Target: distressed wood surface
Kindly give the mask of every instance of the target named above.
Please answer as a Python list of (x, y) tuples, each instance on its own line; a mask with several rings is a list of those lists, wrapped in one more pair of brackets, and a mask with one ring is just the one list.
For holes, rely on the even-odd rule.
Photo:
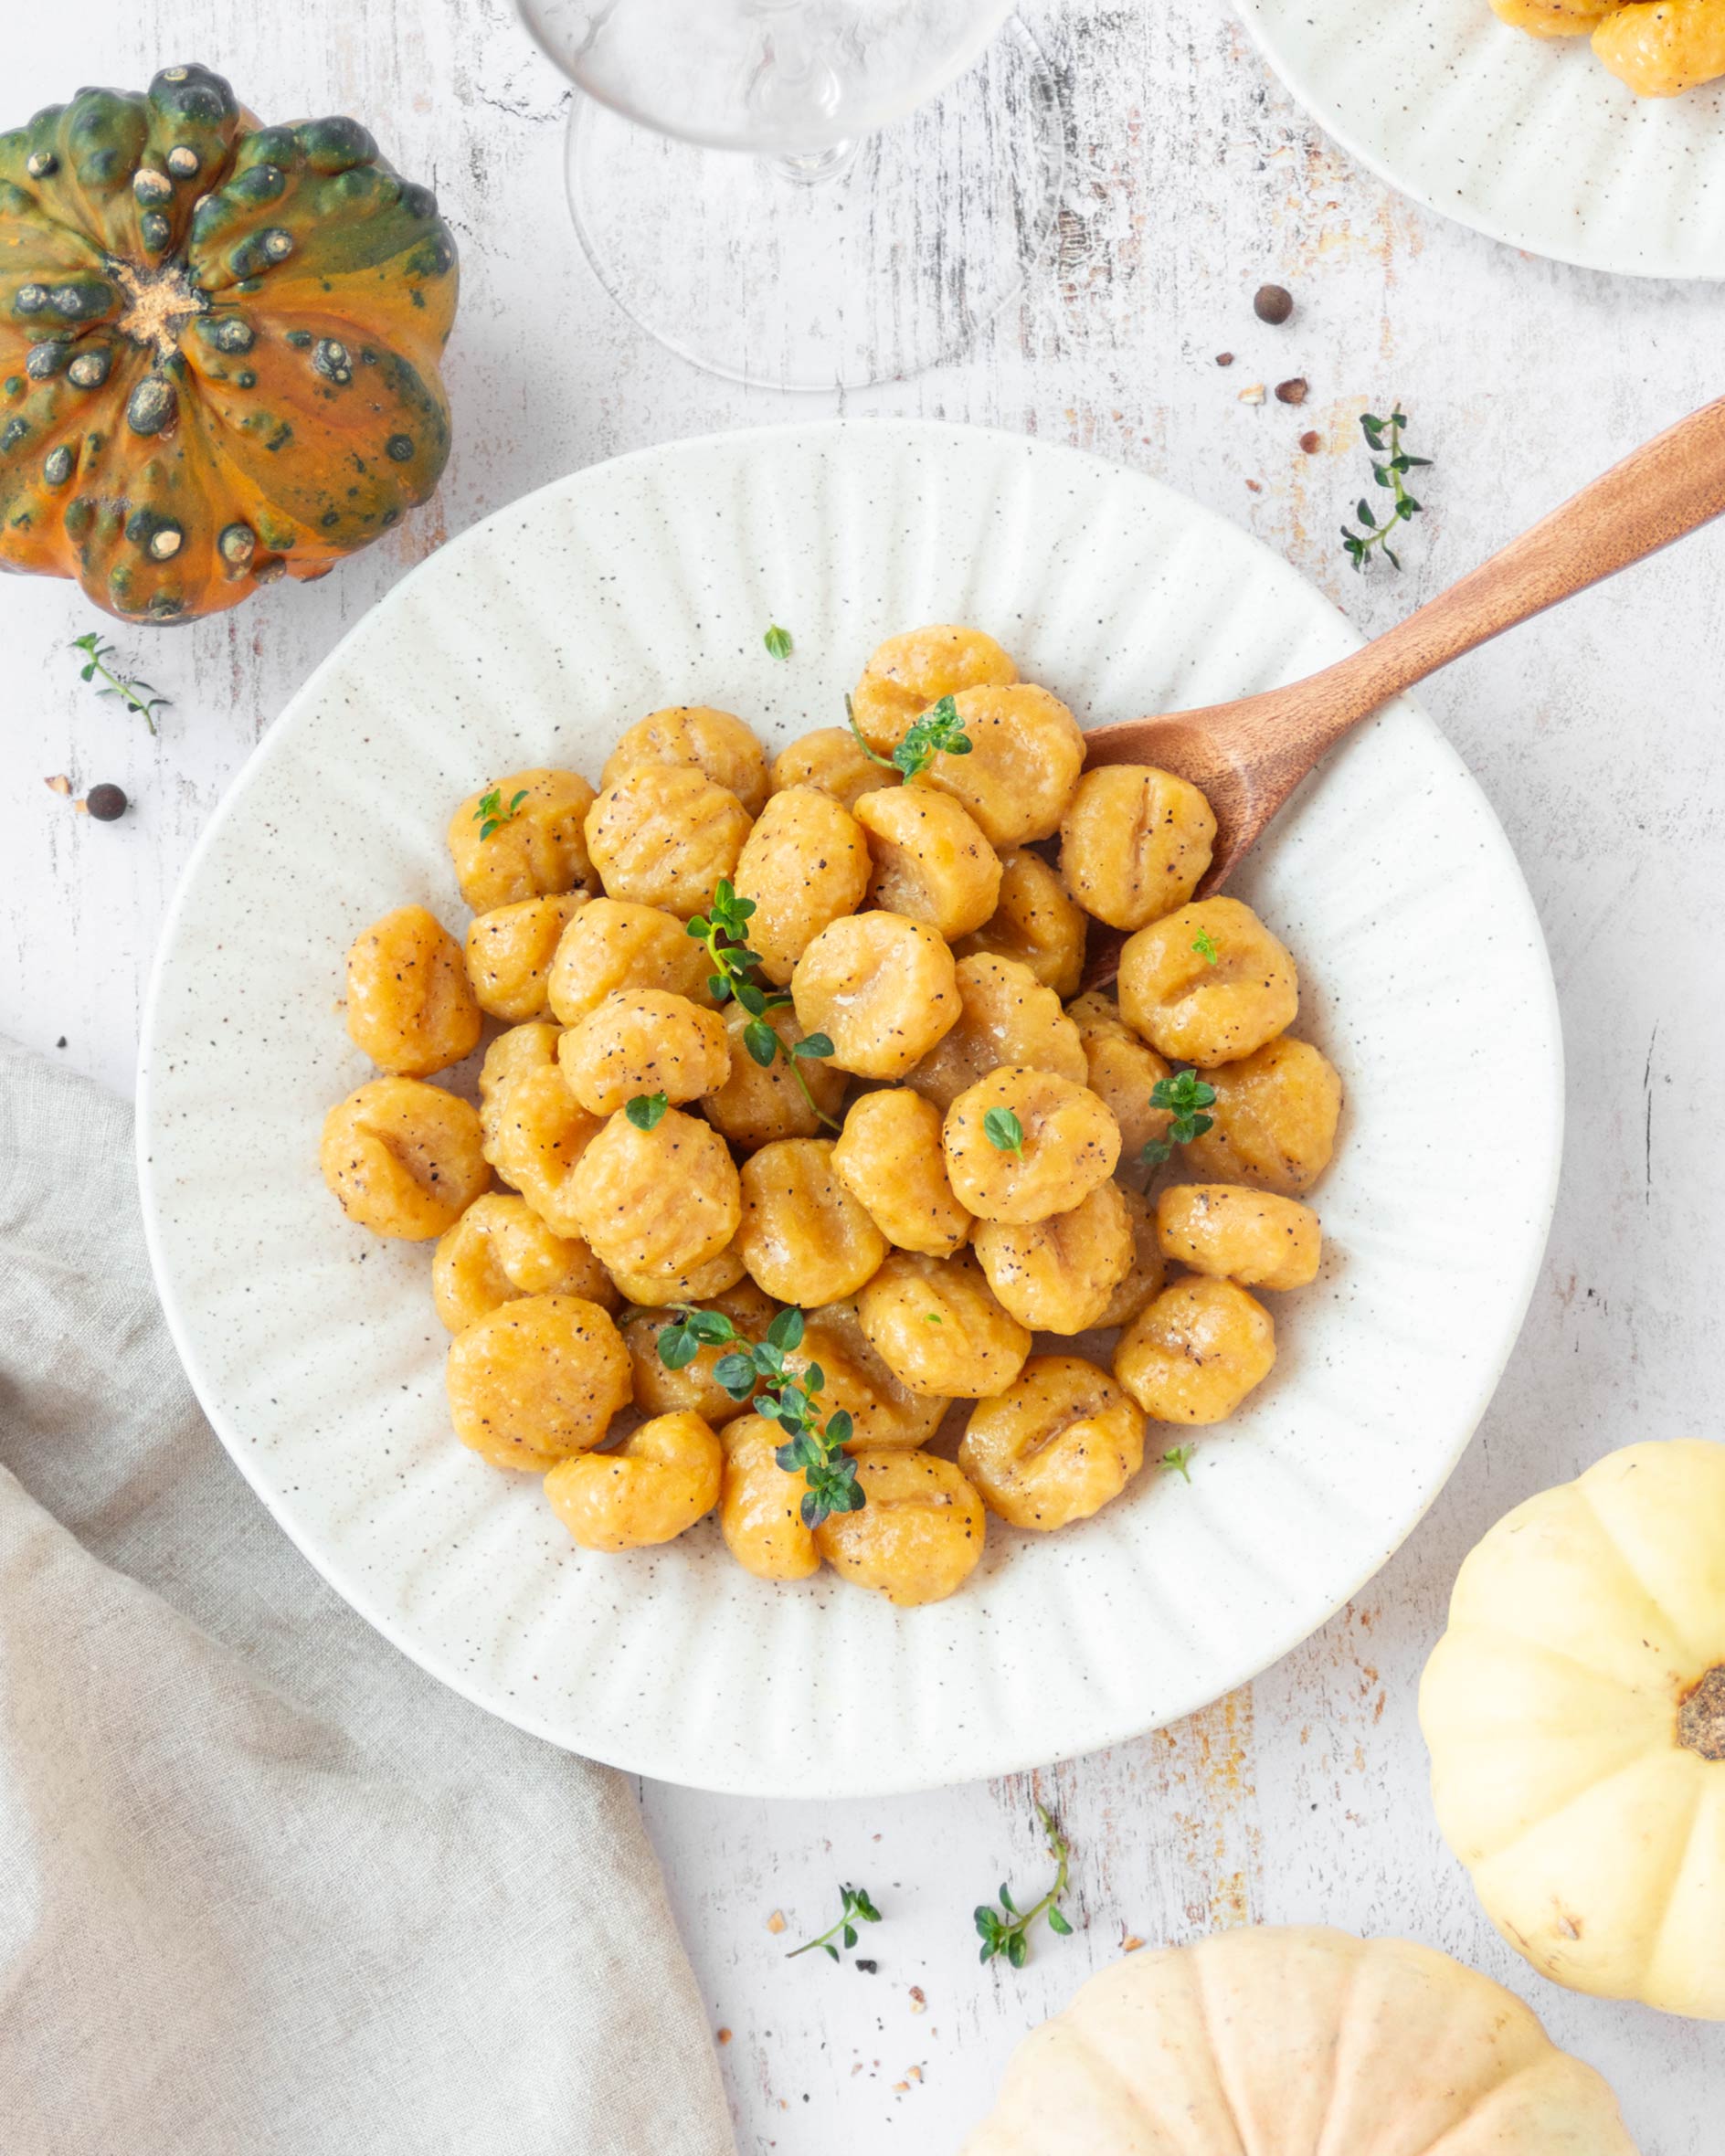
[[(1563, 1190), (1547, 1264), (1514, 1362), (1474, 1449), (1417, 1536), (1356, 1604), (1264, 1679), (1178, 1728), (1031, 1778), (877, 1805), (733, 1803), (654, 1785), (641, 1794), (723, 2049), (744, 2156), (949, 2151), (980, 2113), (1017, 2037), (1127, 1940), (1184, 1940), (1219, 1923), (1317, 1918), (1429, 1939), (1508, 1981), (1614, 2084), (1646, 2156), (1716, 2156), (1725, 2032), (1569, 1995), (1536, 1979), (1494, 1937), (1434, 1829), (1413, 1691), (1466, 1548), (1512, 1503), (1632, 1438), (1722, 1432), (1725, 1015), (1717, 951), (1725, 843), (1719, 682), (1725, 536), (1710, 533), (1473, 656), (1423, 694), (1490, 796), (1522, 858), (1551, 945), (1566, 1018), (1570, 1122)], [(1078, 0), (1026, 10), (1061, 73), (1072, 153), (1057, 253), (1029, 300), (960, 364), (842, 405), (997, 425), (1090, 447), (1216, 504), (1296, 562), (1368, 630), (1382, 629), (1646, 437), (1720, 392), (1718, 291), (1614, 280), (1522, 258), (1407, 206), (1334, 149), (1286, 99), (1214, 0)], [(519, 34), (508, 0), (314, 0), (238, 11), (222, 0), (100, 0), (73, 11), (19, 10), (6, 43), (8, 122), (90, 79), (140, 86), (157, 65), (201, 58), (270, 117), (335, 109), (365, 116), (406, 172), (434, 184), (464, 249), (467, 291), (449, 364), (459, 443), (439, 502), (397, 538), (312, 588), (284, 587), (207, 626), (118, 639), (175, 703), (157, 742), (79, 685), (64, 646), (96, 618), (69, 588), (12, 580), (0, 587), (0, 1028), (129, 1088), (144, 975), (170, 890), (211, 808), (274, 713), (380, 593), (442, 538), (550, 477), (641, 444), (821, 408), (704, 377), (640, 339), (593, 284), (566, 223), (560, 167), (566, 89)], [(1367, 478), (1354, 418), (1402, 398), (1413, 448), (1436, 458), (1401, 576), (1349, 574), (1336, 529)], [(968, 1910), (1003, 1878), (1039, 1888), (1034, 1796), (1055, 1804), (1076, 1846), (1073, 1939), (1043, 1942), (1022, 1975), (977, 1966)], [(874, 1974), (780, 1954), (830, 1919), (842, 1878), (866, 1883), (890, 1919), (867, 1939)], [(122, 783), (137, 806), (117, 827), (75, 817), (41, 780)], [(1280, 331), (1254, 320), (1250, 293), (1267, 276), (1292, 289), (1298, 311)], [(1480, 1116), (1515, 1117), (1513, 1097), (1454, 1103), (1457, 1175)], [(1298, 375), (1311, 386), (1298, 409), (1240, 393)]]

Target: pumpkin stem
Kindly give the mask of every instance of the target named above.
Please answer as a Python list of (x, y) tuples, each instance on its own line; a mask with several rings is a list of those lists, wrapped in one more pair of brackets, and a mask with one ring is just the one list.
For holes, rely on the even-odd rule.
[(107, 264), (108, 273), (125, 296), (127, 306), (118, 323), (119, 331), (139, 344), (153, 348), (159, 362), (174, 356), (190, 322), (208, 309), (208, 300), (194, 284), (185, 264), (170, 263), (160, 269), (146, 269), (116, 258)]
[(1678, 1743), (1709, 1761), (1725, 1761), (1725, 1663), (1709, 1670), (1683, 1699), (1678, 1713)]

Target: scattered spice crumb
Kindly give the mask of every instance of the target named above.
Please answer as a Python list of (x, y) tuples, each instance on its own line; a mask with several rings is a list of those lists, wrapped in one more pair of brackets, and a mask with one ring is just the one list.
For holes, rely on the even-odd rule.
[(1297, 406), (1304, 402), (1308, 393), (1308, 384), (1304, 377), (1293, 377), (1277, 384), (1275, 389), (1276, 400), (1286, 405)]
[(728, 2027), (720, 2027), (716, 2033), (716, 2042), (722, 2046), (728, 2045), (733, 2039), (733, 2031)]
[(1255, 493), (1262, 493), (1262, 482), (1249, 479), (1244, 482), (1248, 490)]
[(783, 1933), (787, 1928), (787, 1920), (781, 1909), (774, 1909), (766, 1921), (766, 1927), (768, 1932), (776, 1936)]
[(1309, 430), (1299, 437), (1299, 449), (1307, 455), (1317, 454), (1321, 446), (1321, 438), (1316, 430)]
[(1254, 384), (1238, 393), (1238, 401), (1247, 405), (1261, 406), (1265, 400), (1265, 390), (1263, 384)]
[(1142, 1938), (1135, 1934), (1127, 1934), (1123, 1937), (1121, 1943), (1121, 1951), (1128, 1953), (1140, 1950), (1144, 1943)]
[(1215, 356), (1215, 365), (1224, 368), (1233, 365), (1234, 355), (1232, 352), (1223, 352)]
[(872, 1959), (859, 1957), (854, 1960), (853, 1966), (860, 1971), (870, 1974), (878, 1973), (878, 1962)]
[(914, 2065), (908, 2071), (908, 2076), (910, 2079), (919, 2083), (924, 2079), (923, 2070), (919, 2065)]
[(70, 797), (71, 791), (71, 783), (67, 776), (62, 774), (48, 777), (45, 781), (48, 788), (63, 798)]
[(908, 2093), (909, 2084), (908, 2080), (900, 2080), (893, 2085), (894, 2093)]
[(863, 2071), (863, 2063), (859, 2060), (853, 2064), (851, 2071), (853, 2077)]
[(66, 1036), (59, 1036), (57, 1041), (56, 1045), (58, 1049), (64, 1050), (68, 1045), (68, 1040)]
[(927, 2002), (922, 1987), (915, 1985), (909, 1987), (910, 2010), (913, 2014), (922, 2014), (927, 2011)]
[(1259, 288), (1254, 298), (1254, 310), (1259, 320), (1275, 326), (1286, 323), (1294, 311), (1294, 301), (1286, 289), (1275, 284), (1265, 284)]

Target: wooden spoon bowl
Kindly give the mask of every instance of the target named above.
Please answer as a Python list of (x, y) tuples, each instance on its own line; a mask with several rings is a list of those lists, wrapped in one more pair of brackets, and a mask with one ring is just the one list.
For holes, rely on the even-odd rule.
[[(1087, 766), (1147, 763), (1172, 771), (1203, 790), (1218, 820), (1214, 852), (1197, 895), (1206, 897), (1222, 885), (1302, 778), (1352, 729), (1400, 692), (1506, 630), (1659, 550), (1725, 512), (1725, 399), (1717, 400), (1652, 439), (1385, 635), (1313, 677), (1228, 703), (1109, 724), (1087, 734)], [(1116, 934), (1094, 937), (1085, 986), (1113, 979), (1122, 938)]]

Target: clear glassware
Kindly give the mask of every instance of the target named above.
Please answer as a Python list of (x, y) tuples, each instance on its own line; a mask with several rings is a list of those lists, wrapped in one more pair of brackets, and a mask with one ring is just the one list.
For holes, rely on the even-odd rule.
[(903, 376), (954, 355), (1015, 298), (1054, 227), (1064, 138), (1056, 84), (1032, 37), (1011, 15), (1013, 0), (518, 0), (524, 21), (542, 48), (577, 87), (566, 150), (570, 206), (590, 264), (614, 300), (648, 333), (696, 364), (739, 382), (826, 391)]

